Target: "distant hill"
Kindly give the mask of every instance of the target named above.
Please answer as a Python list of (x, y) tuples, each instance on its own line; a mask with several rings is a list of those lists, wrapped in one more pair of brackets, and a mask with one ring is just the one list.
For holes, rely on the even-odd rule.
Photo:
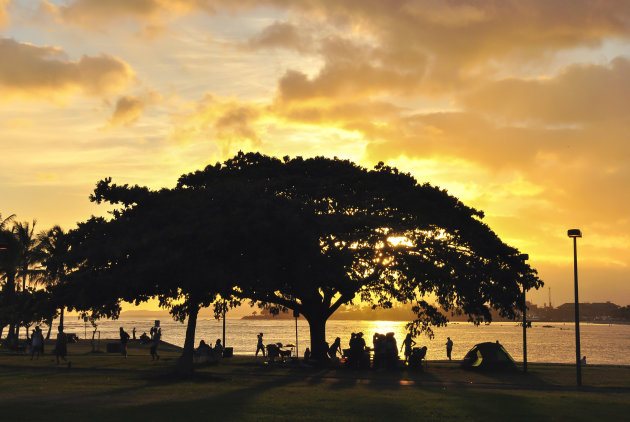
[[(383, 321), (409, 321), (413, 318), (413, 314), (410, 309), (402, 306), (389, 309), (372, 309), (368, 307), (361, 308), (357, 307), (341, 306), (331, 317), (331, 319), (340, 320), (360, 320)], [(250, 320), (271, 319), (276, 319), (281, 320), (294, 318), (292, 312), (282, 313), (274, 316), (267, 310), (262, 310), (254, 311), (249, 315), (243, 316), (242, 319)]]

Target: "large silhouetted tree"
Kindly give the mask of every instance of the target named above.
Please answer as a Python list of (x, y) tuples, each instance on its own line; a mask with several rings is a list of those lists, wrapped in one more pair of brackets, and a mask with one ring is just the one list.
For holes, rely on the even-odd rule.
[(342, 305), (356, 298), (377, 306), (390, 307), (393, 300), (411, 304), (417, 318), (410, 326), (415, 332), (430, 329), (430, 325), (443, 325), (448, 320), (439, 309), (464, 311), (474, 323), (491, 320), (490, 307), (498, 310), (502, 316), (514, 317), (522, 302), (521, 287), (536, 288), (542, 285), (535, 272), (519, 257), (519, 251), (506, 245), (482, 221), (483, 213), (465, 205), (445, 191), (427, 184), (421, 185), (410, 175), (380, 164), (371, 172), (349, 161), (321, 157), (305, 160), (301, 158), (279, 160), (258, 154), (239, 154), (232, 159), (180, 178), (178, 187), (193, 190), (205, 189), (226, 183), (242, 182), (270, 195), (289, 200), (302, 216), (309, 216), (308, 228), (316, 242), (307, 249), (290, 248), (275, 257), (280, 262), (298, 261), (301, 265), (291, 267), (291, 277), (236, 281), (235, 295), (297, 311), (304, 315), (310, 326), (312, 351), (315, 357), (324, 357), (325, 325), (328, 318)]
[(177, 188), (152, 191), (146, 188), (112, 185), (108, 178), (98, 184), (92, 199), (118, 205), (111, 220), (93, 218), (73, 232), (72, 249), (76, 255), (71, 286), (77, 309), (90, 309), (98, 316), (115, 316), (119, 310), (119, 300), (140, 301), (155, 295), (179, 317), (188, 319), (185, 349), (180, 368), (186, 373), (191, 371), (196, 317), (200, 307), (207, 306), (219, 296), (250, 300), (301, 312), (310, 324), (313, 356), (323, 358), (326, 320), (342, 305), (356, 299), (388, 308), (393, 301), (410, 303), (417, 317), (410, 328), (417, 331), (447, 322), (439, 308), (463, 311), (475, 322), (490, 320), (491, 307), (505, 316), (514, 316), (522, 301), (521, 289), (541, 286), (535, 271), (522, 261), (517, 250), (504, 244), (481, 220), (484, 213), (468, 207), (439, 188), (418, 184), (413, 177), (381, 164), (370, 171), (344, 160), (322, 158), (281, 160), (256, 154), (239, 154), (232, 159), (180, 178)]

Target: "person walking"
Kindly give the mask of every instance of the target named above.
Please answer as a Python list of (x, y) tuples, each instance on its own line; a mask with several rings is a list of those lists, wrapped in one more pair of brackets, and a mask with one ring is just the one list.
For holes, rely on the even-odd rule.
[(452, 361), (451, 354), (452, 354), (453, 342), (450, 338), (451, 337), (447, 337), (446, 348), (447, 356), (450, 362), (451, 359)]
[(71, 362), (66, 358), (67, 352), (67, 337), (63, 330), (63, 326), (58, 326), (58, 331), (55, 348), (55, 352), (57, 367), (59, 367), (60, 363), (60, 358), (66, 362), (68, 368), (72, 367), (71, 366)]
[(263, 334), (262, 332), (257, 335), (257, 347), (256, 351), (255, 356), (258, 356), (259, 351), (263, 351), (262, 352), (263, 357), (265, 357), (265, 349), (263, 343)]
[(128, 333), (124, 331), (123, 327), (120, 327), (120, 333), (121, 351), (121, 355), (123, 355), (126, 359), (127, 357), (127, 344), (130, 337)]
[(413, 344), (414, 345), (416, 345), (416, 343), (412, 338), (411, 332), (410, 334), (409, 332), (403, 341), (403, 343), (401, 346), (401, 352), (404, 346), (404, 350), (405, 362), (408, 362), (409, 358), (411, 354)]

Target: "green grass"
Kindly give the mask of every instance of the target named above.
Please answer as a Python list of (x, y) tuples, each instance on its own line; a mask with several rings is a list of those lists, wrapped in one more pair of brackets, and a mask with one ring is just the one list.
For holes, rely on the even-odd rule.
[[(584, 381), (587, 391), (575, 390), (575, 369), (568, 365), (530, 365), (530, 374), (481, 374), (460, 370), (455, 363), (431, 362), (426, 372), (398, 371), (394, 372), (352, 371), (341, 368), (324, 369), (271, 367), (263, 364), (261, 358), (239, 357), (224, 360), (219, 366), (198, 367), (194, 378), (183, 380), (171, 375), (179, 350), (162, 346), (160, 361), (151, 361), (147, 348), (136, 344), (130, 345), (128, 358), (105, 353), (91, 354), (87, 344), (68, 345), (73, 369), (57, 368), (52, 357), (48, 355), (33, 361), (22, 355), (0, 353), (0, 421), (31, 420), (35, 421), (74, 420), (105, 421), (118, 420), (176, 421), (185, 420), (268, 420), (272, 421), (327, 420), (414, 420), (445, 421), (449, 420), (486, 421), (490, 418), (497, 420), (624, 420), (630, 408), (630, 367), (588, 366), (584, 369)], [(413, 381), (414, 385), (401, 385), (401, 381)]]

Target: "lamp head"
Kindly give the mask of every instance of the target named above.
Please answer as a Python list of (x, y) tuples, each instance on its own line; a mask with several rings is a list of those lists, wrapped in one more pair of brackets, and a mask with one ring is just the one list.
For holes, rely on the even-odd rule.
[(569, 238), (581, 238), (582, 236), (581, 231), (578, 229), (569, 229), (567, 233)]

